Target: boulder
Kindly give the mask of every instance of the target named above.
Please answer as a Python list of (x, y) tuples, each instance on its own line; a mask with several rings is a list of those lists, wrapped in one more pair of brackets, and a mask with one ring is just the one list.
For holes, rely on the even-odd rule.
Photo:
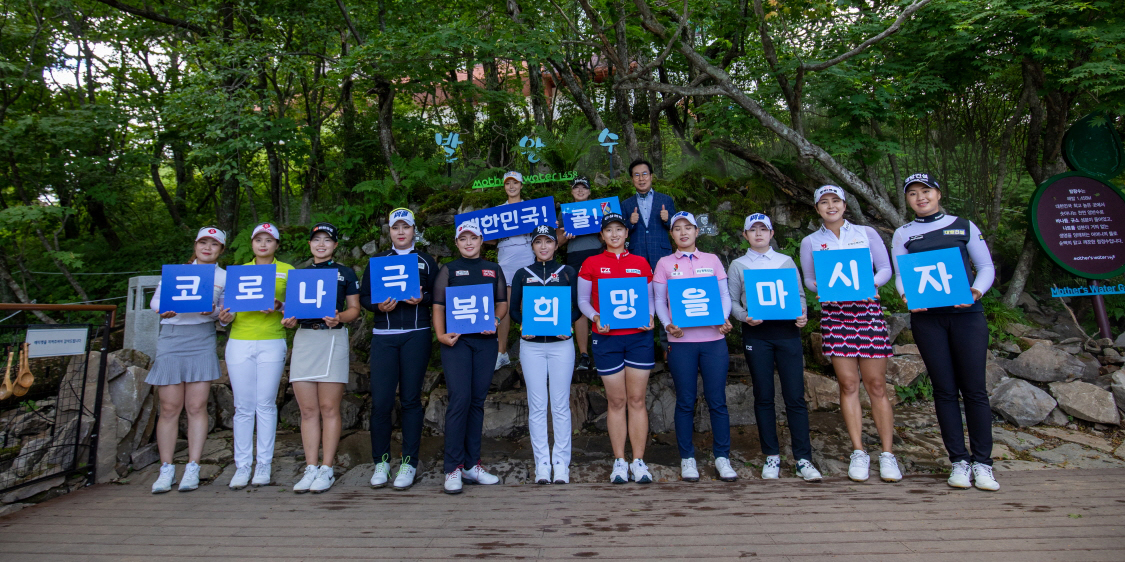
[(430, 393), (429, 398), (424, 417), (424, 426), (431, 429), (435, 435), (444, 435), (445, 416), (448, 405), (448, 391), (443, 388), (439, 388)]
[(107, 359), (118, 361), (126, 366), (137, 366), (146, 370), (151, 368), (152, 360), (148, 355), (141, 351), (134, 349), (120, 349), (110, 353)]
[[(587, 397), (588, 385), (584, 384), (572, 384), (570, 392), (570, 403), (571, 423), (569, 429), (572, 433), (583, 428), (587, 420), (589, 408)], [(553, 414), (551, 416), (551, 423), (554, 425)]]
[(593, 419), (605, 413), (608, 409), (608, 403), (603, 388), (593, 387), (589, 387), (587, 391), (587, 399), (589, 406), (589, 418)]
[(515, 437), (522, 434), (526, 434), (528, 430), (528, 419), (527, 396), (525, 391), (517, 390), (489, 394), (485, 401), (482, 433), (483, 437)]
[(839, 406), (839, 386), (836, 380), (822, 375), (817, 374), (804, 370), (805, 398), (809, 410), (826, 410)]
[(1021, 292), (1017, 300), (1016, 305), (1018, 307), (1024, 308), (1028, 312), (1042, 313), (1042, 311), (1039, 307), (1038, 304), (1032, 296), (1025, 292)]
[(1055, 426), (1063, 426), (1069, 423), (1070, 421), (1069, 417), (1061, 409), (1056, 406), (1042, 423), (1043, 424)]
[(1108, 347), (1102, 350), (1102, 362), (1105, 364), (1111, 364), (1120, 365), (1125, 363), (1125, 358), (1121, 354), (1111, 347)]
[(299, 428), (301, 423), (301, 417), (299, 405), (294, 397), (283, 405), (279, 412), (279, 420), (283, 423), (293, 428)]
[(424, 376), (422, 388), (421, 392), (423, 396), (430, 394), (435, 389), (440, 385), (444, 383), (444, 376), (443, 371), (427, 371)]
[[(731, 427), (752, 425), (756, 424), (752, 387), (742, 383), (735, 383), (727, 386), (725, 390), (726, 402)], [(694, 432), (701, 433), (711, 431), (710, 410), (700, 388), (694, 415)], [(783, 404), (778, 408), (783, 410)]]
[(920, 353), (917, 344), (896, 345), (893, 346), (893, 352), (895, 356), (904, 355), (920, 355)]
[(369, 363), (354, 361), (350, 364), (348, 381), (345, 388), (346, 392), (353, 393), (365, 394), (370, 392), (370, 368)]
[(31, 485), (17, 488), (0, 498), (0, 503), (7, 504), (18, 502), (24, 499), (30, 498), (50, 489), (65, 484), (65, 476), (59, 476)]
[(231, 388), (226, 385), (220, 384), (212, 384), (211, 389), (211, 398), (214, 402), (216, 406), (216, 418), (217, 426), (228, 429), (233, 429), (233, 418), (235, 411), (233, 399), (233, 394)]
[(994, 442), (1003, 444), (1017, 451), (1022, 451), (1037, 447), (1043, 444), (1044, 440), (1030, 434), (1022, 432), (1015, 432), (1009, 431), (1000, 427), (993, 427), (992, 432)]
[(1009, 372), (1016, 377), (1037, 382), (1057, 382), (1077, 379), (1083, 377), (1087, 366), (1079, 359), (1047, 343), (1037, 343), (1021, 354), (1009, 364)]
[(108, 383), (109, 398), (115, 405), (118, 417), (129, 422), (135, 421), (151, 388), (145, 381), (148, 371), (140, 367), (131, 365), (126, 367), (123, 373)]
[(1117, 371), (1111, 375), (1112, 385), (1111, 383), (1110, 390), (1114, 397), (1116, 403), (1119, 410), (1125, 411), (1125, 371)]
[(823, 337), (821, 333), (817, 332), (810, 333), (810, 348), (815, 361), (820, 365), (827, 366), (831, 364), (831, 361), (823, 354)]
[[(926, 368), (922, 358), (918, 355), (897, 355), (890, 358), (887, 363), (886, 377), (888, 382), (896, 386), (909, 386), (921, 375), (926, 372)], [(914, 344), (910, 344), (916, 348)]]
[(909, 330), (911, 326), (910, 317), (910, 313), (894, 313), (886, 316), (886, 320), (888, 331), (888, 341), (893, 343), (904, 330)]
[(140, 470), (158, 461), (159, 461), (159, 451), (156, 443), (150, 443), (133, 452), (130, 458), (133, 470)]
[(371, 240), (361, 246), (363, 253), (369, 256), (372, 256), (378, 252), (378, 244), (376, 240)]
[(1119, 334), (1117, 338), (1114, 340), (1113, 345), (1119, 348), (1125, 348), (1125, 331), (1124, 333)]
[(1121, 420), (1115, 400), (1111, 392), (1102, 389), (1094, 385), (1079, 381), (1063, 383), (1059, 382), (1049, 384), (1051, 392), (1055, 397), (1060, 408), (1065, 412), (1077, 418), (1098, 423), (1118, 425)]
[(646, 405), (649, 415), (650, 432), (655, 433), (661, 433), (674, 430), (674, 418), (676, 398), (672, 383), (670, 373), (662, 372), (651, 377), (646, 395)]
[(509, 365), (494, 371), (489, 391), (491, 393), (507, 391), (513, 389), (521, 377), (514, 367)]
[(1011, 423), (1021, 427), (1036, 425), (1044, 420), (1056, 405), (1056, 401), (1049, 394), (1025, 381), (1013, 378), (1005, 381), (997, 386), (991, 398), (991, 408)]
[(51, 438), (48, 434), (43, 436), (27, 440), (20, 449), (18, 456), (12, 461), (13, 471), (16, 477), (21, 479), (31, 474), (35, 466), (44, 456), (48, 451), (50, 447)]
[(355, 428), (358, 424), (361, 411), (364, 405), (364, 399), (347, 393), (343, 398), (340, 405), (341, 425), (342, 429), (350, 429)]
[(998, 385), (1009, 378), (1006, 371), (997, 360), (995, 360), (990, 356), (986, 366), (985, 374), (986, 390), (990, 397)]
[(1013, 322), (1004, 327), (1004, 331), (1009, 334), (1017, 338), (1023, 337), (1028, 333), (1034, 330), (1034, 328), (1030, 326)]

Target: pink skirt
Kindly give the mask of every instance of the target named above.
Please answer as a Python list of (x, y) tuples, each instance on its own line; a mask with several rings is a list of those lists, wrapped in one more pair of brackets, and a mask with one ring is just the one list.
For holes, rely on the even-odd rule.
[(822, 349), (825, 356), (869, 358), (888, 358), (893, 356), (893, 348), (888, 339), (888, 330), (880, 303), (874, 302), (853, 301), (840, 303), (822, 303), (821, 325), (823, 337)]

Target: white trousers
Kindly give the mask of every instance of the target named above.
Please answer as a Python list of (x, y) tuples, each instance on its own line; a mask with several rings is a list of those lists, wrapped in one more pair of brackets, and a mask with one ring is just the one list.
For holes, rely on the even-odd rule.
[(257, 424), (257, 463), (270, 465), (273, 457), (278, 414), (277, 401), (278, 390), (285, 363), (287, 347), (285, 339), (265, 340), (245, 340), (229, 339), (226, 347), (225, 358), (232, 389), (235, 411), (233, 422), (234, 461), (238, 468), (252, 466), (254, 446), (255, 420)]
[[(529, 429), (536, 466), (543, 464), (561, 464), (568, 467), (571, 457), (571, 445), (572, 423), (570, 405), (570, 389), (575, 361), (574, 343), (570, 340), (560, 340), (556, 342), (543, 343), (523, 341), (520, 346), (520, 360), (528, 393)], [(552, 452), (549, 446), (547, 408), (550, 401), (555, 443)]]

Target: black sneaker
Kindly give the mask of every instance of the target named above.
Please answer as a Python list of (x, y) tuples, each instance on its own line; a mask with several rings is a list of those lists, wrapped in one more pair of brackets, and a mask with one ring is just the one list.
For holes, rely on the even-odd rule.
[(591, 369), (591, 360), (590, 356), (586, 353), (581, 353), (577, 366), (577, 370), (583, 371), (587, 371)]

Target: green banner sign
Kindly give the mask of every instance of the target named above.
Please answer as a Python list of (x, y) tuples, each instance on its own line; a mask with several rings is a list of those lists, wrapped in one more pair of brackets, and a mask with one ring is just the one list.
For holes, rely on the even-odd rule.
[[(566, 181), (573, 181), (578, 175), (575, 170), (570, 172), (541, 174), (524, 176), (523, 185), (529, 184), (553, 182)], [(501, 177), (473, 181), (472, 189), (479, 189), (493, 187), (500, 187), (504, 184)]]

